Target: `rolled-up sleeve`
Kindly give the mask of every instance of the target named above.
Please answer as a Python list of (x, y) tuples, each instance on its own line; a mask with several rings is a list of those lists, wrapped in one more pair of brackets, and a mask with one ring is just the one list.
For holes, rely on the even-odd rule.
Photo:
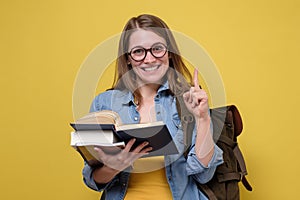
[(197, 157), (195, 151), (195, 147), (193, 146), (190, 151), (187, 158), (187, 174), (189, 175), (193, 175), (196, 180), (201, 183), (205, 183), (209, 181), (213, 176), (216, 168), (219, 165), (223, 163), (223, 151), (216, 145), (214, 145), (214, 153), (211, 160), (210, 161), (207, 166), (203, 165), (199, 159)]
[(105, 187), (107, 185), (101, 185), (96, 183), (93, 178), (92, 176), (93, 168), (92, 169), (89, 165), (85, 163), (85, 165), (82, 171), (83, 179), (84, 183), (90, 188), (96, 191), (102, 191)]

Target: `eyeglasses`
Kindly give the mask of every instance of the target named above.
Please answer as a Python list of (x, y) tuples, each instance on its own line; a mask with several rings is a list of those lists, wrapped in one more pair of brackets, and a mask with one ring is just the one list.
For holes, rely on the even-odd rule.
[(151, 54), (151, 55), (156, 58), (161, 58), (165, 55), (167, 51), (167, 46), (162, 43), (156, 43), (152, 45), (151, 48), (146, 49), (146, 48), (139, 46), (135, 47), (128, 53), (133, 60), (139, 62), (144, 60), (145, 59), (148, 52), (149, 50)]

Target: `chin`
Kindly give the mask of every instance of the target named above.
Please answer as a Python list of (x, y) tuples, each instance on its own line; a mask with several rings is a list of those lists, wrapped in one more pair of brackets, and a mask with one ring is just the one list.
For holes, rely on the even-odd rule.
[(156, 77), (158, 76), (152, 78), (146, 77), (141, 79), (141, 82), (145, 84), (162, 84), (166, 78), (164, 76), (160, 77)]

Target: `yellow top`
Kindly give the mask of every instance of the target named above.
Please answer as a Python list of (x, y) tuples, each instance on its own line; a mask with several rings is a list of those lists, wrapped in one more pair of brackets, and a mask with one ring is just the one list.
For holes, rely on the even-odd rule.
[(145, 200), (149, 199), (150, 200), (157, 199), (168, 200), (172, 200), (172, 196), (166, 177), (164, 165), (164, 160), (163, 155), (159, 157), (155, 157), (143, 158), (139, 159), (135, 162), (133, 166), (133, 170), (130, 176), (129, 183), (125, 199), (126, 200), (142, 199)]

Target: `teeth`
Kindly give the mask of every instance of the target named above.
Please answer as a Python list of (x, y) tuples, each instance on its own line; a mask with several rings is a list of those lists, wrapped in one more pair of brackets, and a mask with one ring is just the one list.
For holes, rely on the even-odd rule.
[(158, 69), (159, 66), (155, 66), (151, 67), (143, 68), (144, 71), (152, 71)]

